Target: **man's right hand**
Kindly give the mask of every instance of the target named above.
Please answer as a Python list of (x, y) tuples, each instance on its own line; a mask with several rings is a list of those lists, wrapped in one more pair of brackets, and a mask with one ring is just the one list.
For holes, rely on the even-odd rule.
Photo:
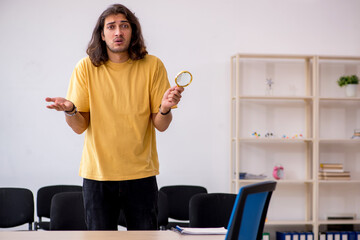
[(47, 97), (45, 100), (48, 102), (52, 102), (52, 104), (48, 105), (47, 108), (52, 109), (54, 109), (58, 111), (70, 111), (73, 109), (74, 105), (72, 102), (64, 98), (58, 97), (53, 98)]

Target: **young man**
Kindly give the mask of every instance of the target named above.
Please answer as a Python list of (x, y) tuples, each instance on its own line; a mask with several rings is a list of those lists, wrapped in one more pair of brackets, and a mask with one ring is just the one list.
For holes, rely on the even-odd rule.
[(184, 89), (180, 87), (170, 87), (167, 77), (167, 72), (162, 62), (154, 56), (148, 55), (144, 43), (139, 22), (135, 15), (123, 5), (115, 4), (104, 11), (99, 18), (87, 50), (89, 56), (81, 60), (77, 65), (72, 75), (66, 99), (59, 97), (45, 99), (51, 103), (47, 108), (65, 112), (67, 124), (77, 133), (81, 134), (86, 130), (85, 142), (80, 167), (80, 176), (84, 177), (83, 190), (87, 225), (89, 230), (117, 230), (120, 208), (124, 211), (128, 230), (157, 230), (157, 206), (158, 190), (156, 177), (159, 173), (158, 157), (156, 147), (155, 128), (165, 132), (172, 120), (171, 108), (178, 104)]

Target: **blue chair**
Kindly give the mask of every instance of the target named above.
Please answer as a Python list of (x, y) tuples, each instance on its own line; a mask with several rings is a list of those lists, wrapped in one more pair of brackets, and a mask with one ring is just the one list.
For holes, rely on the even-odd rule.
[(266, 216), (272, 193), (275, 189), (276, 185), (276, 181), (264, 181), (266, 182), (257, 183), (248, 185), (241, 187), (237, 196), (229, 222), (228, 227), (228, 231), (225, 240), (261, 240), (265, 222)]

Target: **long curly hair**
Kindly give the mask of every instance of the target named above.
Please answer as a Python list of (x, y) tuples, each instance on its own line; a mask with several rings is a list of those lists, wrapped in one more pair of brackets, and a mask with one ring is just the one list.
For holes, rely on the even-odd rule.
[(132, 33), (130, 45), (128, 51), (130, 59), (135, 60), (139, 60), (144, 58), (148, 52), (147, 53), (146, 48), (142, 34), (141, 27), (138, 18), (127, 8), (123, 5), (119, 4), (114, 4), (109, 7), (101, 14), (93, 31), (91, 40), (90, 41), (86, 53), (89, 55), (90, 59), (94, 66), (98, 67), (106, 62), (109, 58), (107, 52), (107, 48), (106, 43), (102, 40), (101, 35), (104, 29), (105, 18), (111, 15), (121, 14), (125, 15), (125, 16), (131, 25)]

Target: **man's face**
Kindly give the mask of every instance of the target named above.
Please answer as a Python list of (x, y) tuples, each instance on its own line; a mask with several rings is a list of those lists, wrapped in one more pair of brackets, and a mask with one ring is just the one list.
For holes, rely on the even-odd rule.
[(130, 43), (131, 39), (132, 31), (131, 25), (123, 14), (119, 14), (115, 15), (111, 15), (105, 18), (104, 29), (102, 34), (102, 40), (106, 42), (107, 47), (109, 52), (116, 53), (127, 53)]

